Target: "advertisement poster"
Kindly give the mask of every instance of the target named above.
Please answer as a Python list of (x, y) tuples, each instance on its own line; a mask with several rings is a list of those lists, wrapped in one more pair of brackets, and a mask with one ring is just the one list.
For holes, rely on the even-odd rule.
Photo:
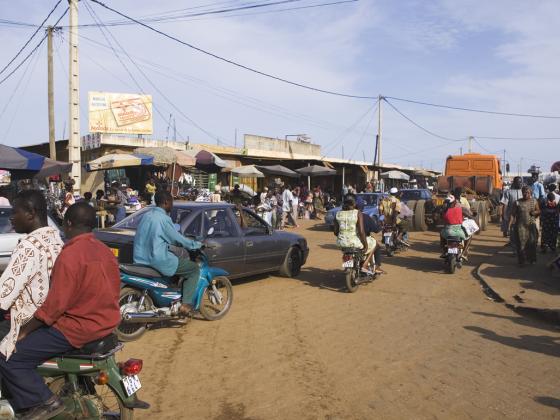
[(152, 99), (151, 95), (103, 92), (88, 92), (89, 133), (96, 133), (125, 134), (153, 134), (152, 104)]

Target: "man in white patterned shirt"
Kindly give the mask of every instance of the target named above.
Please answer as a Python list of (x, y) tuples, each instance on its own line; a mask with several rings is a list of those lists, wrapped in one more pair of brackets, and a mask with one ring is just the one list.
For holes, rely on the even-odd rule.
[(0, 309), (10, 312), (10, 330), (0, 343), (0, 353), (7, 359), (12, 355), (19, 335), (20, 328), (30, 320), (35, 312), (46, 299), (49, 288), (50, 275), (55, 262), (63, 246), (58, 230), (48, 226), (46, 201), (42, 193), (36, 190), (27, 190), (18, 194), (14, 200), (11, 221), (15, 231), (27, 235), (22, 237), (12, 254), (10, 262), (0, 278)]

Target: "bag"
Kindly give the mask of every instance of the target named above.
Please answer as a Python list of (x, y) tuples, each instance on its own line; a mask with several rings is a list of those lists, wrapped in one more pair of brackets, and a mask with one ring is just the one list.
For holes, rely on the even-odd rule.
[(465, 219), (462, 224), (462, 226), (466, 232), (468, 236), (471, 236), (479, 230), (479, 227), (473, 219)]
[(401, 207), (400, 216), (404, 218), (408, 218), (412, 217), (414, 213), (413, 212), (405, 203), (401, 203)]

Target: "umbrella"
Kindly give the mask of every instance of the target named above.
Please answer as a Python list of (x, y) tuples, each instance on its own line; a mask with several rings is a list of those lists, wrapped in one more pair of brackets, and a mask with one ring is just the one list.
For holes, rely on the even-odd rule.
[(134, 153), (145, 155), (153, 157), (153, 165), (169, 165), (177, 163), (177, 151), (169, 147), (145, 147), (134, 149)]
[[(240, 188), (239, 187), (240, 192), (244, 194), (248, 197), (251, 198), (255, 196), (256, 194), (252, 188), (244, 184), (238, 184)], [(223, 193), (228, 193), (234, 189), (233, 187), (226, 186), (224, 186), (220, 188)]]
[(304, 167), (296, 170), (296, 171), (305, 176), (323, 176), (336, 175), (336, 170), (334, 169), (328, 168), (324, 166), (315, 165), (311, 165), (311, 166)]
[(260, 178), (265, 177), (263, 173), (257, 169), (256, 169), (254, 165), (245, 165), (247, 166), (243, 166), (237, 167), (231, 170), (232, 173), (239, 176), (244, 177), (253, 177)]
[(222, 159), (215, 154), (206, 150), (201, 150), (197, 151), (195, 150), (191, 150), (186, 153), (192, 154), (196, 160), (196, 167), (206, 172), (219, 172), (223, 168), (227, 167), (227, 162)]
[(129, 154), (108, 154), (89, 162), (86, 166), (87, 171), (93, 171), (110, 169), (134, 166), (148, 165), (152, 165), (154, 160), (153, 156)]
[(293, 171), (292, 170), (281, 165), (274, 165), (264, 166), (256, 165), (256, 168), (265, 174), (270, 175), (274, 175), (292, 177), (299, 177), (299, 174)]
[(44, 163), (45, 157), (25, 150), (0, 144), (0, 169), (8, 170), (13, 173), (15, 171), (26, 171), (37, 172), (42, 169)]
[(49, 158), (45, 158), (44, 163), (41, 169), (34, 177), (35, 178), (40, 179), (49, 177), (57, 175), (64, 173), (69, 173), (72, 169), (72, 162), (67, 162), (57, 161)]
[(413, 173), (414, 175), (419, 176), (430, 177), (434, 177), (434, 174), (431, 172), (424, 170), (415, 170)]
[(382, 179), (383, 178), (398, 180), (403, 180), (407, 181), (411, 178), (405, 173), (400, 171), (394, 170), (390, 170), (392, 171), (385, 172), (380, 175)]

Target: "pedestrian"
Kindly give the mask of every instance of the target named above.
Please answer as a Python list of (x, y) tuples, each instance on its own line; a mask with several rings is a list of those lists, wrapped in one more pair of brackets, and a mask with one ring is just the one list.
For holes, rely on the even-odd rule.
[(127, 196), (123, 192), (119, 186), (119, 181), (115, 181), (111, 184), (112, 198), (109, 200), (107, 200), (107, 203), (114, 206), (115, 212), (114, 219), (115, 217), (115, 223), (118, 223), (126, 217), (126, 211), (124, 206), (127, 204), (128, 200)]
[(532, 194), (532, 188), (528, 186), (523, 186), (522, 191), (523, 197), (517, 201), (513, 209), (510, 219), (510, 226), (514, 226), (513, 233), (517, 250), (518, 261), (520, 266), (524, 266), (526, 261), (532, 263), (536, 263), (536, 250), (538, 238), (538, 231), (536, 223), (536, 219), (540, 214), (540, 209), (537, 201)]
[(230, 195), (230, 202), (235, 205), (239, 206), (243, 204), (243, 199), (239, 184), (235, 184), (233, 190)]
[(546, 253), (548, 247), (554, 252), (556, 250), (559, 228), (559, 212), (560, 206), (556, 201), (555, 193), (549, 192), (547, 195), (547, 199), (541, 210), (541, 249), (542, 253)]
[(157, 190), (157, 188), (153, 178), (150, 178), (147, 182), (145, 186), (145, 194), (146, 202), (149, 204), (154, 204), (154, 196)]
[(556, 191), (557, 189), (557, 185), (554, 183), (552, 183), (547, 186), (547, 188), (548, 192), (554, 194), (556, 203), (560, 205), (560, 193), (559, 195)]
[(317, 220), (323, 220), (323, 217), (322, 217), (325, 212), (324, 208), (324, 204), (321, 192), (319, 188), (317, 188), (313, 194), (313, 199), (312, 203), (314, 212), (314, 215)]
[(264, 204), (266, 199), (267, 199), (268, 195), (268, 187), (265, 186), (260, 194), (260, 204)]
[(291, 191), (291, 188), (288, 184), (284, 189), (282, 196), (282, 214), (281, 229), (287, 228), (288, 224), (288, 220), (293, 226), (297, 226), (297, 224), (293, 218), (292, 214), (293, 210), (292, 203), (294, 199), (293, 195)]
[(522, 177), (516, 176), (513, 180), (511, 187), (503, 193), (503, 196), (501, 200), (502, 210), (502, 222), (501, 226), (502, 232), (504, 237), (510, 237), (510, 220), (513, 209), (515, 204), (518, 200), (522, 198)]
[(214, 189), (214, 191), (210, 198), (210, 201), (214, 203), (222, 202), (221, 201), (220, 187), (217, 184)]
[(271, 226), (275, 229), (277, 229), (279, 225), (279, 216), (278, 218), (279, 205), (278, 192), (276, 189), (273, 191), (269, 191), (267, 201), (269, 204), (271, 208), (271, 216), (270, 214)]
[(299, 187), (295, 187), (292, 193), (293, 196), (292, 201), (292, 217), (294, 221), (295, 225), (295, 227), (300, 227), (297, 223), (299, 206), (300, 199), (299, 194), (300, 194)]
[(529, 172), (531, 172), (531, 177), (530, 184), (532, 191), (532, 196), (541, 203), (544, 202), (546, 196), (543, 184), (538, 180), (540, 171), (537, 167), (532, 166)]
[(85, 202), (89, 205), (93, 207), (95, 207), (95, 204), (92, 198), (93, 197), (92, 193), (88, 191), (84, 193), (83, 201)]

